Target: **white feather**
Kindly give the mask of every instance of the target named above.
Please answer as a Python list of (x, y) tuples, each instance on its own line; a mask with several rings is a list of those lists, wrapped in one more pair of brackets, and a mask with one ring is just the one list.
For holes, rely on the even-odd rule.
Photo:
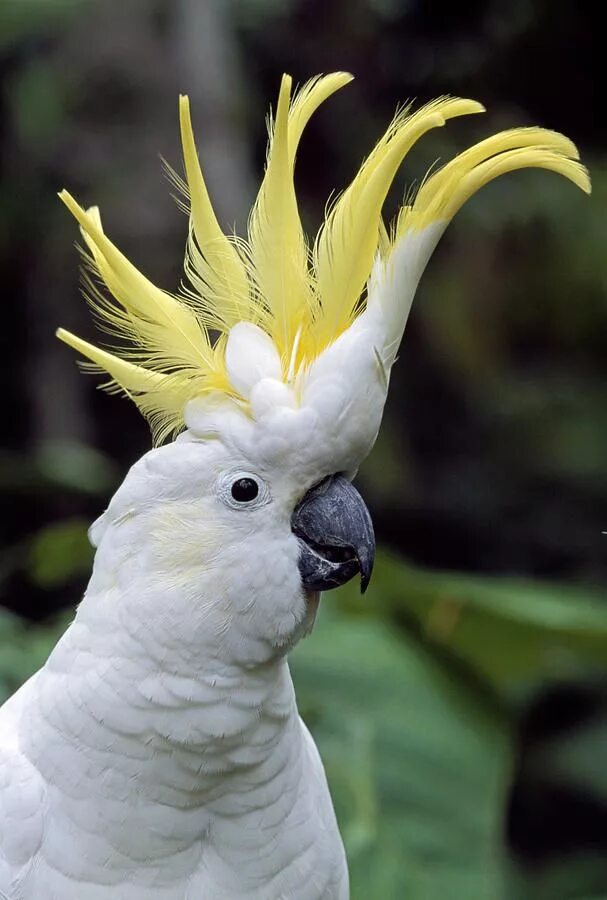
[(438, 221), (418, 231), (408, 231), (396, 242), (387, 259), (376, 258), (368, 284), (367, 309), (368, 319), (377, 325), (377, 350), (385, 367), (389, 371), (394, 362), (401, 341), (412, 304), (419, 282), (429, 260), (448, 223), (444, 221)]
[(233, 388), (244, 397), (248, 399), (254, 386), (263, 378), (281, 379), (281, 363), (279, 354), (273, 341), (258, 325), (241, 321), (230, 330), (226, 347), (226, 369)]

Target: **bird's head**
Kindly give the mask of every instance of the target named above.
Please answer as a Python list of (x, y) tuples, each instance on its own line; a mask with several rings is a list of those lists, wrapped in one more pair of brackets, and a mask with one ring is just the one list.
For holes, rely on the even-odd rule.
[(513, 128), (474, 145), (428, 177), (388, 230), (382, 220), (382, 206), (400, 164), (412, 145), (427, 131), (455, 117), (484, 111), (476, 101), (445, 97), (416, 110), (400, 110), (347, 189), (332, 205), (313, 245), (307, 243), (299, 218), (293, 176), (296, 153), (304, 127), (317, 107), (351, 77), (340, 72), (310, 81), (291, 98), (291, 79), (284, 75), (270, 135), (266, 171), (250, 217), (247, 240), (224, 234), (215, 217), (196, 154), (186, 96), (179, 101), (186, 181), (171, 173), (189, 205), (189, 229), (185, 260), (186, 284), (176, 296), (152, 285), (105, 236), (97, 208), (83, 210), (66, 191), (60, 195), (79, 223), (86, 245), (85, 280), (89, 299), (105, 327), (123, 341), (123, 348), (108, 353), (61, 329), (57, 335), (87, 358), (89, 367), (110, 373), (110, 389), (126, 392), (150, 421), (157, 445), (178, 434), (174, 442), (157, 447), (136, 464), (91, 534), (106, 565), (96, 567), (95, 578), (149, 579), (161, 594), (179, 586), (184, 603), (182, 628), (193, 634), (192, 606), (203, 597), (199, 624), (236, 643), (242, 633), (264, 646), (287, 647), (312, 625), (318, 591), (334, 587), (357, 575), (365, 589), (373, 566), (374, 540), (369, 512), (350, 481), (377, 438), (393, 365), (419, 278), (448, 222), (472, 193), (497, 176), (525, 166), (552, 169), (588, 192), (590, 183), (573, 144), (560, 134), (538, 128)]

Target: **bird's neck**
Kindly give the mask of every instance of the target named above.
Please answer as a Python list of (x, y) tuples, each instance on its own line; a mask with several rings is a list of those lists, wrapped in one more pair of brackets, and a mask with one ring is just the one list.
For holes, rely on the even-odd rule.
[[(286, 659), (277, 658), (246, 667), (201, 659), (189, 675), (170, 650), (172, 635), (167, 631), (165, 646), (150, 654), (147, 638), (138, 640), (123, 631), (92, 633), (85, 616), (78, 616), (32, 684), (33, 702), (28, 706), (25, 752), (61, 797), (59, 815), (73, 825), (82, 813), (83, 797), (88, 807), (100, 833), (91, 837), (87, 853), (106, 860), (108, 843), (133, 860), (157, 840), (159, 853), (166, 851), (167, 833), (181, 854), (197, 846), (212, 822), (221, 817), (224, 829), (237, 829), (247, 817), (264, 809), (275, 822), (285, 821), (281, 804), (291, 805), (305, 779), (306, 743)], [(154, 822), (163, 824), (156, 834)]]
[(155, 773), (166, 762), (165, 778), (176, 759), (187, 769), (189, 756), (193, 764), (192, 789), (200, 790), (212, 785), (216, 769), (224, 775), (264, 763), (298, 718), (292, 683), (286, 659), (281, 656), (250, 665), (230, 664), (214, 656), (206, 660), (203, 651), (192, 667), (171, 648), (171, 633), (167, 633), (165, 646), (156, 646), (151, 654), (147, 634), (138, 640), (122, 632), (93, 634), (79, 616), (57, 645), (37, 680), (35, 709), (42, 730), (52, 732), (52, 739), (64, 742), (66, 754), (73, 750), (80, 759), (88, 757), (87, 770), (97, 755), (104, 755), (103, 767), (117, 767), (127, 759), (138, 759), (129, 776), (153, 793), (157, 786), (155, 778), (148, 783), (147, 763), (153, 763)]

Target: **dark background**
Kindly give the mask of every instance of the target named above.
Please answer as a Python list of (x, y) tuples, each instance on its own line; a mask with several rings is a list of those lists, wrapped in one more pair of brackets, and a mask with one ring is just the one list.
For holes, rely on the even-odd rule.
[[(161, 174), (160, 154), (179, 169), (177, 94), (190, 93), (201, 160), (222, 223), (242, 229), (263, 167), (266, 137), (264, 117), (286, 70), (300, 83), (319, 71), (350, 70), (357, 80), (328, 102), (311, 122), (301, 148), (296, 175), (304, 221), (312, 233), (318, 226), (330, 191), (344, 187), (401, 102), (448, 93), (480, 99), (489, 110), (483, 117), (456, 121), (428, 136), (406, 164), (386, 207), (394, 213), (407, 185), (436, 161), (501, 128), (534, 123), (561, 131), (576, 142), (594, 180), (591, 200), (554, 175), (537, 171), (513, 174), (488, 187), (456, 217), (422, 280), (394, 376), (382, 434), (360, 477), (382, 543), (416, 566), (435, 572), (458, 570), (483, 576), (518, 576), (603, 592), (607, 567), (607, 314), (605, 265), (607, 156), (603, 93), (604, 36), (589, 2), (404, 2), (400, 0), (244, 0), (128, 0), (5, 0), (0, 7), (0, 256), (2, 275), (2, 400), (0, 603), (31, 621), (75, 605), (89, 569), (84, 526), (99, 514), (128, 466), (151, 446), (148, 428), (129, 403), (98, 392), (95, 379), (78, 374), (73, 353), (52, 337), (58, 324), (95, 341), (94, 326), (79, 292), (76, 228), (55, 194), (65, 186), (85, 205), (100, 204), (111, 237), (146, 274), (168, 290), (178, 287), (186, 225)], [(565, 675), (539, 687), (519, 709), (516, 728), (520, 738), (506, 827), (510, 855), (534, 871), (580, 850), (607, 851), (606, 784), (582, 790), (526, 772), (535, 747), (555, 735), (573, 734), (589, 720), (604, 721), (604, 669), (571, 683)], [(607, 759), (607, 730), (599, 728), (589, 747), (592, 763)], [(607, 872), (597, 868), (592, 897), (607, 897)]]

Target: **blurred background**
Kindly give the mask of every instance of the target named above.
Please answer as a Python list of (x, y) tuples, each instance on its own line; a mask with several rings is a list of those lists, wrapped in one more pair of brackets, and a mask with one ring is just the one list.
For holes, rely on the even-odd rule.
[(160, 155), (179, 169), (177, 94), (189, 92), (203, 167), (222, 223), (242, 231), (262, 171), (266, 139), (264, 118), (285, 70), (300, 82), (317, 73), (346, 68), (357, 80), (322, 107), (306, 131), (296, 171), (302, 214), (310, 234), (318, 228), (329, 193), (346, 185), (401, 101), (452, 93), (482, 100), (489, 112), (430, 133), (410, 157), (385, 208), (393, 214), (407, 189), (431, 164), (504, 127), (535, 123), (562, 131), (577, 143), (594, 181), (590, 200), (565, 181), (540, 170), (512, 174), (488, 187), (456, 217), (422, 281), (396, 368), (381, 438), (359, 476), (383, 548), (372, 588), (362, 601), (350, 589), (324, 601), (320, 623), (292, 660), (300, 706), (321, 745), (349, 854), (354, 898), (433, 900), (596, 900), (607, 897), (607, 592), (607, 305), (606, 296), (607, 148), (599, 86), (605, 42), (589, 2), (526, 0), (456, 3), (403, 0), (2, 0), (0, 7), (0, 252), (3, 286), (0, 607), (0, 701), (42, 662), (85, 588), (91, 560), (85, 528), (102, 510), (130, 464), (150, 447), (150, 432), (132, 405), (96, 390), (96, 379), (78, 374), (74, 354), (52, 336), (58, 324), (95, 341), (94, 326), (79, 292), (76, 228), (55, 194), (65, 186), (85, 205), (99, 203), (111, 238), (153, 280), (171, 291), (179, 285), (186, 223), (161, 172)]

